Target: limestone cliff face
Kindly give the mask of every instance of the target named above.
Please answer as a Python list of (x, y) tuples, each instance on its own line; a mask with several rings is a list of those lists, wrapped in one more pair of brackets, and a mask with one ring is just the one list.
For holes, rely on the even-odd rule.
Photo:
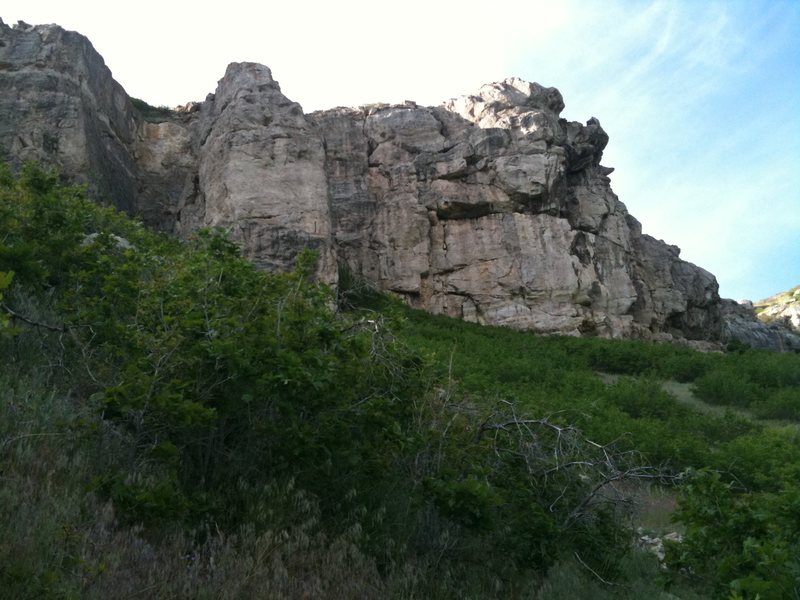
[(323, 111), (305, 115), (300, 106), (285, 97), (266, 66), (249, 63), (232, 64), (207, 100), (153, 124), (142, 119), (86, 38), (53, 26), (7, 26), (0, 22), (0, 148), (17, 161), (30, 157), (59, 165), (70, 178), (91, 182), (97, 195), (145, 218), (153, 226), (184, 235), (201, 226), (224, 226), (257, 264), (265, 268), (288, 269), (303, 246), (320, 251), (319, 277), (333, 284), (342, 266), (377, 287), (398, 294), (416, 307), (469, 320), (543, 332), (671, 339), (717, 340), (722, 334), (718, 287), (713, 275), (679, 258), (679, 249), (647, 236), (613, 192), (601, 154), (609, 139), (595, 118), (583, 124), (560, 119), (564, 103), (558, 90), (514, 79), (485, 86), (473, 95), (451, 100), (438, 107), (419, 107), (411, 103)]
[(595, 118), (583, 125), (558, 118), (564, 104), (558, 90), (514, 79), (482, 87), (475, 95), (452, 100), (435, 109), (410, 105), (324, 111), (310, 115), (325, 144), (329, 197), (338, 257), (350, 270), (381, 288), (403, 295), (416, 307), (469, 320), (537, 331), (647, 337), (660, 334), (701, 339), (717, 335), (719, 324), (717, 284), (712, 275), (679, 259), (677, 249), (642, 235), (640, 227), (610, 189), (609, 170), (599, 164), (608, 138)]
[(789, 351), (800, 352), (800, 285), (754, 303), (748, 300), (743, 300), (738, 303), (731, 300), (723, 300), (722, 307), (724, 318), (723, 337), (735, 339), (754, 347), (766, 348), (777, 351)]
[(112, 198), (119, 208), (130, 212), (136, 209), (136, 167), (130, 150), (134, 141), (136, 126), (132, 108), (126, 92), (112, 77), (102, 58), (85, 37), (53, 25), (34, 27), (21, 23), (11, 29), (0, 21), (0, 158), (16, 163), (31, 160), (57, 165), (62, 172), (89, 186), (97, 196)]
[(267, 67), (251, 63), (231, 64), (216, 91), (200, 108), (191, 129), (196, 159), (195, 184), (176, 214), (178, 231), (185, 234), (200, 225), (226, 228), (260, 267), (271, 269), (288, 269), (300, 248), (309, 247), (320, 252), (319, 274), (326, 282), (335, 283), (337, 273), (324, 166), (325, 154), (321, 139), (306, 119), (300, 106), (283, 95)]
[(762, 314), (754, 315), (753, 304), (747, 300), (740, 303), (725, 298), (722, 302), (723, 326), (723, 340), (736, 340), (752, 347), (767, 349), (780, 352), (792, 351), (800, 353), (800, 332), (792, 326), (790, 319), (785, 320), (781, 318), (765, 321), (761, 319)]
[(754, 308), (759, 319), (768, 323), (776, 322), (781, 323), (795, 332), (800, 334), (800, 284), (786, 291), (774, 295), (768, 298), (753, 303)]

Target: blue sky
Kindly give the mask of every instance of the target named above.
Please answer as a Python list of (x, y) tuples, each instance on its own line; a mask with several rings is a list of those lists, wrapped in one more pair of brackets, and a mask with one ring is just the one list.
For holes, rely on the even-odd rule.
[(723, 297), (758, 299), (800, 284), (800, 0), (663, 0), (647, 1), (591, 0), (538, 1), (408, 0), (393, 3), (361, 0), (293, 3), (229, 1), (210, 10), (197, 3), (171, 3), (142, 0), (121, 10), (118, 4), (55, 0), (4, 0), (0, 13), (5, 22), (55, 23), (88, 35), (126, 91), (153, 104), (178, 105), (212, 93), (228, 62), (250, 60), (269, 65), (286, 95), (302, 104), (307, 111), (335, 106), (410, 99), (427, 105), (476, 90), (481, 84), (516, 76), (560, 89), (567, 103), (563, 116), (582, 122), (595, 115), (612, 138), (602, 161), (614, 169), (612, 187), (649, 234), (683, 248), (682, 256), (717, 275)]

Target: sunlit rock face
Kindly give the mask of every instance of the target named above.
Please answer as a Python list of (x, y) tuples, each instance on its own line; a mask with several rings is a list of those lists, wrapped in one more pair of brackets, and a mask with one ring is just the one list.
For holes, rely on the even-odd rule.
[(176, 225), (181, 233), (187, 233), (199, 225), (225, 228), (259, 266), (268, 269), (289, 269), (301, 248), (308, 247), (320, 252), (319, 275), (327, 283), (335, 283), (337, 273), (327, 192), (324, 149), (320, 137), (307, 120), (300, 106), (283, 95), (267, 67), (252, 63), (237, 63), (229, 66), (215, 93), (202, 104), (191, 124), (196, 156), (196, 184), (179, 208)]
[(564, 103), (558, 90), (514, 78), (484, 86), (475, 93), (431, 108), (407, 104), (335, 109), (308, 114), (282, 94), (268, 67), (251, 63), (233, 63), (206, 100), (149, 121), (134, 107), (86, 38), (55, 26), (0, 26), (0, 149), (17, 161), (33, 158), (58, 165), (71, 180), (91, 182), (94, 194), (144, 218), (151, 226), (185, 235), (202, 226), (226, 228), (254, 262), (265, 269), (290, 269), (302, 248), (311, 247), (319, 252), (318, 277), (334, 285), (342, 267), (379, 289), (397, 294), (415, 307), (476, 322), (551, 333), (654, 338), (719, 339), (722, 331), (717, 283), (711, 274), (680, 259), (678, 249), (645, 235), (610, 188), (609, 169), (600, 164), (608, 137), (594, 117), (585, 124), (560, 119)]
[(403, 296), (414, 306), (468, 320), (545, 332), (614, 336), (710, 338), (719, 333), (717, 283), (711, 274), (679, 259), (678, 249), (641, 234), (641, 229), (610, 188), (609, 172), (600, 162), (608, 137), (594, 118), (584, 125), (559, 119), (564, 103), (558, 90), (515, 79), (482, 87), (476, 94), (451, 100), (436, 108), (408, 105), (324, 111), (310, 115), (324, 142), (331, 212), (339, 262), (377, 287)]

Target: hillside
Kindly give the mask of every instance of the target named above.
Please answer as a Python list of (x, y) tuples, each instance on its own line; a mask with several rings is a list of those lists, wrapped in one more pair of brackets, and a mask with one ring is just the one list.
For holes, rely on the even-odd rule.
[[(311, 598), (792, 598), (800, 593), (797, 508), (800, 504), (800, 355), (747, 350), (713, 354), (646, 342), (549, 336), (473, 324), (414, 310), (344, 272), (336, 292), (312, 279), (317, 258), (305, 253), (291, 273), (259, 272), (222, 233), (203, 229), (184, 242), (152, 231), (112, 210), (97, 207), (80, 188), (62, 187), (54, 174), (28, 164), (18, 176), (0, 168), (0, 356), (0, 498), (0, 597), (15, 598)], [(662, 568), (640, 539), (673, 533)], [(695, 406), (665, 391), (665, 381), (690, 382)]]
[(785, 323), (796, 331), (800, 331), (800, 286), (796, 286), (786, 291), (754, 303), (754, 310), (759, 319), (765, 322), (769, 323), (777, 321)]
[(785, 325), (800, 300), (797, 288), (759, 303), (754, 307), (719, 298), (715, 276), (680, 258), (679, 248), (648, 236), (613, 191), (602, 158), (608, 137), (595, 117), (581, 124), (560, 118), (565, 102), (557, 89), (511, 78), (433, 107), (380, 104), (307, 113), (285, 96), (266, 65), (233, 62), (207, 99), (170, 110), (129, 97), (86, 37), (54, 25), (8, 25), (0, 22), (0, 598), (395, 598), (800, 599), (800, 336)]

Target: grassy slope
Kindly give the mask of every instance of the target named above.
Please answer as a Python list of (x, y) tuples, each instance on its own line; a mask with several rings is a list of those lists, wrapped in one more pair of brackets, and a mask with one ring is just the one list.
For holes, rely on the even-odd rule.
[[(387, 298), (366, 293), (346, 315), (330, 316), (323, 297), (300, 302), (287, 323), (282, 277), (264, 281), (230, 254), (229, 245), (215, 238), (202, 240), (196, 255), (107, 216), (92, 217), (85, 203), (74, 206), (65, 225), (61, 201), (73, 202), (53, 195), (51, 181), (33, 173), (27, 189), (38, 218), (18, 217), (14, 203), (25, 196), (11, 183), (0, 215), (20, 242), (4, 242), (0, 271), (18, 270), (16, 281), (42, 281), (41, 266), (55, 265), (46, 286), (4, 290), (5, 301), (27, 316), (14, 337), (0, 337), (0, 445), (3, 485), (0, 498), (0, 596), (15, 597), (249, 597), (269, 592), (269, 597), (450, 597), (457, 587), (464, 597), (538, 597), (540, 598), (659, 596), (658, 565), (636, 552), (605, 574), (628, 587), (609, 586), (566, 552), (543, 578), (554, 535), (544, 531), (561, 496), (548, 505), (548, 476), (536, 480), (514, 456), (548, 442), (539, 430), (520, 445), (490, 445), (479, 427), (504, 412), (581, 429), (590, 440), (671, 474), (706, 468), (710, 475), (690, 480), (682, 518), (690, 539), (674, 560), (695, 575), (696, 592), (727, 596), (728, 589), (757, 590), (762, 599), (780, 597), (794, 575), (792, 510), (800, 467), (800, 443), (796, 427), (768, 427), (747, 415), (800, 418), (800, 357), (747, 351), (714, 356), (676, 347), (628, 341), (547, 337), (461, 322), (408, 309)], [(273, 474), (283, 461), (265, 462), (255, 489), (242, 477), (231, 494), (175, 474), (210, 439), (222, 469), (202, 471), (222, 479), (231, 466), (248, 475), (251, 462), (292, 450), (292, 461), (306, 460), (309, 489), (298, 489)], [(224, 502), (233, 509), (244, 495), (254, 504), (240, 509), (253, 520), (228, 531), (197, 531), (172, 514), (174, 492), (158, 483), (183, 486), (194, 506)], [(630, 488), (650, 509), (638, 517), (655, 529), (671, 527), (672, 490)], [(397, 502), (357, 506), (345, 481), (360, 473), (369, 485), (383, 478)], [(303, 442), (275, 420), (273, 403), (257, 422), (249, 414), (257, 402), (283, 397), (287, 411), (296, 411)], [(98, 249), (81, 244), (85, 233), (112, 226), (138, 246), (134, 253), (116, 252), (111, 237)], [(30, 323), (69, 323), (71, 309), (93, 324), (84, 342), (70, 351), (71, 336)], [(204, 396), (214, 390), (215, 411), (229, 410), (222, 426), (241, 421), (236, 436), (205, 428)], [(146, 509), (169, 526), (144, 529), (119, 524), (114, 515), (126, 508)], [(180, 361), (169, 378), (154, 376), (143, 397), (159, 399), (157, 410), (137, 404), (139, 382), (170, 360)], [(385, 352), (390, 337), (374, 336), (358, 320), (360, 310), (387, 327), (407, 352)], [(433, 389), (426, 391), (402, 381), (411, 374), (420, 354), (426, 360)], [(248, 281), (261, 295), (264, 328), (252, 331), (254, 306), (240, 291)], [(504, 566), (507, 547), (527, 566), (502, 577), (483, 571)], [(327, 468), (309, 451), (319, 446), (325, 422), (330, 439), (319, 447), (341, 453)], [(77, 303), (55, 304), (51, 297), (61, 289), (87, 295), (93, 282), (104, 284)], [(198, 295), (195, 285), (224, 312), (192, 315)], [(122, 473), (103, 494), (97, 478), (111, 467)], [(380, 558), (381, 546), (396, 539), (400, 545), (393, 562)], [(366, 377), (374, 378), (374, 387), (341, 403)], [(519, 552), (519, 532), (524, 529), (536, 538)], [(526, 552), (537, 549), (544, 554), (532, 571)], [(203, 262), (221, 267), (219, 277), (206, 277)], [(107, 328), (105, 347), (94, 346), (101, 324)], [(613, 546), (589, 536), (598, 553)], [(260, 351), (272, 367), (250, 363)], [(218, 290), (224, 272), (236, 285)], [(293, 329), (298, 350), (291, 353), (287, 336)], [(134, 301), (134, 320), (121, 310)], [(314, 420), (305, 416), (324, 400)], [(165, 384), (163, 397), (151, 394)]]
[[(700, 466), (711, 463), (722, 466), (729, 457), (726, 447), (761, 434), (761, 426), (720, 406), (708, 405), (690, 395), (690, 383), (668, 383), (666, 388), (678, 394), (665, 393), (660, 378), (693, 372), (699, 377), (727, 357), (703, 355), (682, 349), (620, 341), (546, 337), (465, 323), (410, 310), (383, 298), (378, 308), (385, 314), (399, 315), (404, 324), (396, 332), (402, 342), (427, 355), (438, 375), (439, 386), (463, 407), (489, 413), (499, 399), (515, 401), (526, 414), (581, 424), (601, 444), (619, 438), (622, 445), (639, 448), (676, 471), (688, 465)], [(181, 563), (168, 560), (176, 545), (191, 543), (176, 539), (147, 550), (157, 556), (165, 571), (153, 570), (152, 564), (126, 564), (144, 542), (131, 533), (116, 532), (108, 508), (96, 507), (100, 520), (83, 533), (99, 537), (91, 544), (75, 528), (73, 544), (83, 544), (83, 551), (52, 546), (52, 536), (58, 536), (64, 522), (81, 523), (80, 506), (85, 505), (80, 478), (89, 459), (79, 450), (67, 461), (57, 453), (65, 445), (56, 434), (60, 423), (84, 419), (94, 424), (94, 416), (76, 413), (69, 399), (13, 372), (21, 366), (5, 365), (4, 406), (18, 406), (23, 409), (4, 414), (7, 475), (21, 483), (24, 471), (33, 483), (6, 487), (9, 504), (27, 507), (25, 515), (11, 511), (5, 530), (12, 539), (26, 540), (22, 548), (28, 561), (46, 560), (56, 573), (64, 561), (63, 552), (74, 553), (83, 561), (84, 578), (96, 577), (98, 590), (112, 591), (120, 574), (113, 569), (144, 569), (145, 573), (126, 585), (152, 585), (165, 594), (176, 588), (163, 577), (182, 580), (169, 570), (181, 570)], [(589, 594), (594, 597), (623, 598), (646, 592), (657, 597), (659, 572), (645, 557), (628, 559), (618, 577), (631, 583), (623, 590), (602, 584), (577, 563), (558, 563), (538, 589), (539, 598), (566, 598)], [(666, 511), (675, 508), (675, 492), (657, 487), (626, 490), (639, 502), (638, 524), (660, 533), (676, 528)], [(290, 543), (290, 553), (308, 563), (303, 568), (318, 569), (354, 556), (337, 547), (323, 551), (302, 540)], [(359, 559), (358, 585), (351, 579), (352, 588), (339, 581), (317, 583), (332, 593), (356, 593), (377, 575), (367, 558)], [(232, 547), (221, 551), (213, 560), (228, 560), (230, 575), (248, 577), (248, 555)], [(200, 581), (207, 591), (228, 586), (227, 575), (217, 573)], [(34, 491), (37, 483), (55, 491), (50, 503)], [(275, 586), (280, 574), (261, 572), (262, 585)], [(680, 586), (680, 597), (692, 598), (695, 592)], [(58, 409), (50, 414), (41, 407), (55, 403)], [(691, 444), (696, 435), (703, 435), (703, 444)], [(24, 531), (38, 530), (37, 536), (22, 535)], [(609, 380), (597, 371), (615, 373)], [(259, 541), (251, 541), (252, 551), (257, 551)], [(294, 589), (286, 582), (286, 598)], [(41, 470), (29, 468), (33, 459)]]
[(799, 285), (792, 288), (756, 302), (754, 302), (754, 307), (758, 313), (759, 312), (773, 305), (786, 303), (792, 301), (800, 292), (800, 285)]
[[(687, 499), (677, 523), (671, 512), (678, 496), (673, 489), (640, 485), (627, 490), (639, 505), (634, 514), (635, 523), (658, 533), (689, 528), (692, 561), (703, 556), (709, 574), (695, 582), (705, 595), (724, 595), (735, 589), (745, 597), (778, 598), (800, 595), (800, 579), (797, 560), (789, 560), (792, 537), (785, 538), (776, 551), (756, 538), (763, 534), (771, 517), (766, 506), (792, 514), (793, 481), (800, 466), (800, 356), (741, 351), (728, 354), (703, 354), (682, 348), (613, 340), (546, 337), (459, 322), (404, 309), (409, 325), (405, 334), (409, 344), (425, 349), (437, 357), (440, 373), (458, 384), (459, 393), (487, 411), (499, 399), (513, 400), (534, 415), (551, 415), (579, 425), (601, 444), (616, 440), (622, 447), (640, 450), (650, 463), (663, 465), (676, 472), (686, 468), (710, 468), (714, 477), (733, 478), (733, 488), (716, 488), (718, 502), (740, 484), (744, 493), (724, 500), (737, 507), (725, 517), (733, 520), (725, 526), (722, 517), (697, 516), (706, 509)], [(733, 578), (737, 568), (748, 577), (731, 581), (728, 587), (703, 587), (712, 577)], [(714, 527), (725, 527), (730, 539), (718, 530), (719, 542), (701, 542)], [(778, 556), (759, 560), (753, 548)], [(748, 546), (737, 559), (728, 555)]]

